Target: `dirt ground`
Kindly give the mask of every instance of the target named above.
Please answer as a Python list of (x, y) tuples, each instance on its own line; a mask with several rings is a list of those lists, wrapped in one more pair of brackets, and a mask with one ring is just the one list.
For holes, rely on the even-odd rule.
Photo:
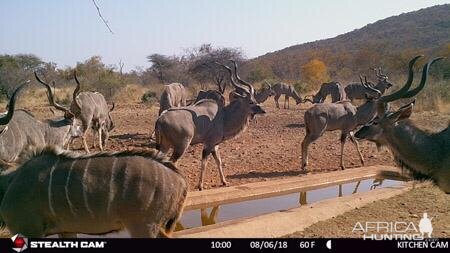
[[(303, 113), (310, 105), (295, 106), (291, 100), (291, 109), (276, 109), (272, 99), (262, 105), (267, 113), (251, 123), (245, 132), (239, 136), (220, 145), (225, 174), (230, 185), (237, 185), (250, 182), (277, 179), (295, 176), (300, 176), (300, 144), (304, 137), (305, 133), (303, 122)], [(377, 202), (361, 209), (352, 211), (329, 221), (322, 222), (312, 226), (305, 231), (294, 235), (296, 237), (336, 237), (359, 236), (351, 233), (355, 221), (382, 218), (386, 220), (405, 219), (416, 222), (425, 210), (433, 219), (435, 226), (435, 236), (450, 237), (450, 222), (448, 214), (450, 213), (450, 195), (446, 195), (435, 188), (429, 188), (415, 190), (394, 198)], [(116, 127), (111, 133), (111, 137), (106, 150), (122, 150), (132, 148), (148, 148), (152, 147), (150, 140), (156, 118), (158, 107), (150, 108), (143, 104), (118, 104), (112, 114)], [(327, 133), (310, 146), (310, 173), (320, 173), (330, 171), (339, 170), (339, 131)], [(191, 146), (178, 164), (186, 174), (189, 184), (189, 190), (194, 190), (198, 182), (201, 152), (201, 145)], [(450, 115), (443, 115), (428, 112), (426, 113), (414, 113), (412, 118), (420, 127), (430, 130), (440, 130), (447, 126)], [(366, 142), (360, 142), (360, 147), (366, 161), (366, 165), (393, 164), (392, 157), (387, 150), (378, 152), (374, 144)], [(346, 155), (344, 160), (348, 169), (356, 169), (361, 166), (356, 150), (351, 142), (347, 142), (345, 147)], [(214, 161), (210, 158), (205, 184), (206, 189), (221, 186), (218, 173)], [(48, 107), (27, 108), (40, 119), (54, 118)], [(0, 237), (8, 236), (7, 231), (0, 231)], [(78, 140), (74, 147), (81, 150), (81, 144)]]
[(423, 213), (427, 213), (429, 218), (433, 218), (431, 222), (433, 227), (432, 237), (446, 238), (450, 238), (450, 194), (446, 194), (434, 186), (428, 186), (415, 189), (389, 199), (377, 201), (361, 208), (350, 211), (331, 219), (313, 224), (304, 231), (295, 233), (289, 236), (293, 238), (303, 238), (307, 237), (320, 238), (362, 238), (364, 234), (360, 231), (352, 232), (357, 221), (363, 224), (366, 222), (408, 222), (413, 222), (418, 230), (418, 225)]
[[(283, 178), (300, 175), (300, 146), (305, 134), (303, 118), (304, 111), (311, 105), (295, 106), (292, 100), (290, 109), (276, 109), (272, 98), (262, 104), (267, 113), (250, 123), (246, 131), (239, 136), (220, 145), (220, 152), (222, 157), (224, 172), (230, 185), (236, 185), (251, 182)], [(132, 148), (148, 148), (152, 147), (150, 136), (154, 128), (158, 107), (150, 108), (143, 104), (132, 103), (134, 104), (118, 104), (112, 114), (116, 128), (111, 132), (107, 150), (122, 150)], [(326, 133), (309, 147), (310, 173), (318, 173), (339, 170), (340, 145), (339, 141), (340, 135), (339, 131)], [(194, 190), (198, 183), (200, 170), (201, 145), (196, 145), (189, 148), (186, 153), (179, 162), (179, 167), (183, 169), (189, 182), (189, 190)], [(367, 165), (386, 165), (393, 164), (391, 154), (386, 150), (378, 152), (374, 144), (367, 142), (360, 142), (360, 146)], [(429, 113), (414, 113), (413, 118), (419, 126), (429, 129), (439, 130), (447, 126), (449, 115), (442, 115)], [(218, 170), (212, 157), (210, 157), (206, 174), (205, 183), (205, 189), (221, 186)], [(361, 166), (355, 147), (351, 142), (346, 141), (344, 163), (348, 169), (353, 169)], [(40, 108), (28, 108), (39, 118), (54, 117), (48, 108), (38, 107)], [(81, 150), (81, 142), (76, 142), (74, 147)]]

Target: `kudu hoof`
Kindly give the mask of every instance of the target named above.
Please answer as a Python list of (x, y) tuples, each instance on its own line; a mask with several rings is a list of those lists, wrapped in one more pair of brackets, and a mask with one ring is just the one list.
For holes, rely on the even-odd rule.
[(224, 186), (228, 186), (229, 184), (229, 182), (225, 181), (223, 181), (222, 184)]

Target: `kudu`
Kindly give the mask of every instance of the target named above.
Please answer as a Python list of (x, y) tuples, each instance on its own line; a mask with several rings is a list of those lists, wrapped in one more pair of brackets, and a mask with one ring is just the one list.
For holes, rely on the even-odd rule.
[[(270, 97), (275, 95), (275, 93), (272, 86), (269, 82), (265, 81), (266, 85), (266, 86), (261, 88), (258, 92), (256, 90), (254, 95), (255, 99), (258, 104), (263, 103)], [(251, 85), (251, 84), (243, 80), (239, 77), (238, 70), (238, 66), (236, 61), (234, 60), (229, 60), (233, 63), (234, 67), (234, 76), (238, 82), (244, 85)], [(229, 95), (229, 101), (231, 101), (235, 99), (234, 92), (230, 92)]]
[[(280, 108), (278, 100), (279, 100), (280, 96), (284, 94), (285, 99), (283, 108), (285, 109), (289, 109), (289, 98), (291, 97), (295, 100), (297, 105), (303, 102), (303, 100), (292, 85), (284, 83), (277, 83), (273, 85), (272, 86), (272, 90), (275, 92), (274, 99), (277, 108)], [(287, 103), (287, 108), (286, 106)]]
[(333, 103), (344, 100), (346, 100), (346, 96), (345, 91), (342, 85), (338, 82), (327, 82), (329, 83), (324, 83), (322, 84), (320, 89), (313, 97), (312, 103), (323, 103), (327, 97), (327, 96), (331, 96), (332, 102)]
[(360, 74), (360, 83), (352, 83), (347, 85), (344, 89), (347, 99), (351, 100), (352, 101), (356, 99), (366, 99), (367, 94), (371, 97), (377, 96), (380, 91), (382, 96), (384, 89), (383, 92), (375, 88), (373, 83), (367, 81), (367, 77), (364, 77), (364, 82)]
[(20, 153), (28, 146), (37, 146), (54, 145), (64, 147), (74, 137), (80, 136), (81, 132), (79, 124), (76, 120), (61, 118), (40, 121), (27, 111), (23, 110), (15, 110), (15, 102), (19, 92), (25, 84), (18, 87), (11, 97), (9, 104), (8, 112), (4, 117), (0, 117), (0, 128), (3, 127), (0, 134), (0, 167), (6, 168), (17, 166), (17, 159)]
[(217, 101), (222, 107), (225, 106), (225, 99), (222, 93), (218, 90), (200, 90), (194, 102), (192, 103), (194, 104), (204, 99), (211, 99)]
[(169, 109), (158, 118), (155, 125), (155, 131), (157, 147), (161, 152), (166, 153), (171, 149), (174, 149), (170, 161), (177, 162), (189, 146), (202, 143), (203, 147), (201, 165), (201, 170), (198, 188), (202, 191), (208, 158), (211, 153), (216, 162), (223, 185), (227, 184), (222, 168), (222, 163), (219, 151), (219, 146), (222, 142), (230, 139), (236, 136), (245, 130), (249, 123), (249, 119), (256, 114), (262, 114), (266, 112), (256, 103), (254, 96), (254, 88), (250, 85), (244, 85), (234, 82), (231, 68), (225, 65), (220, 64), (230, 72), (230, 77), (232, 84), (235, 89), (237, 98), (225, 106), (212, 99), (203, 99), (193, 105), (179, 108), (173, 108)]
[[(94, 149), (97, 137), (96, 136), (98, 133), (99, 147), (102, 151), (109, 137), (109, 132), (114, 129), (114, 124), (112, 120), (111, 113), (114, 110), (115, 104), (113, 103), (111, 108), (109, 108), (103, 94), (96, 92), (80, 92), (81, 85), (78, 79), (75, 70), (74, 72), (74, 78), (77, 84), (72, 96), (72, 102), (69, 109), (53, 101), (53, 106), (57, 109), (64, 112), (64, 117), (67, 119), (75, 118), (81, 122), (82, 129), (82, 133), (81, 137), (85, 151), (89, 153), (89, 149), (86, 140), (86, 134), (89, 129), (93, 129), (94, 141)], [(38, 81), (49, 89), (50, 86), (39, 77), (35, 71), (35, 76)]]
[(383, 75), (382, 69), (380, 66), (377, 70), (377, 68), (373, 68), (374, 71), (378, 81), (374, 88), (378, 90), (379, 90), (383, 95), (385, 91), (393, 86), (393, 84), (388, 81), (388, 76), (384, 74)]
[(169, 236), (182, 212), (187, 193), (187, 185), (184, 177), (178, 169), (155, 151), (136, 151), (102, 152), (84, 155), (74, 152), (64, 151), (51, 146), (32, 150), (21, 155), (26, 162), (16, 170), (9, 170), (0, 174), (0, 216), (12, 234), (20, 233), (28, 237), (42, 237), (58, 233), (61, 237), (74, 237), (77, 233), (88, 234), (102, 234), (125, 229), (133, 237), (146, 237)]
[[(305, 112), (304, 116), (306, 135), (302, 143), (302, 162), (301, 167), (305, 171), (308, 163), (308, 146), (313, 142), (323, 135), (325, 131), (341, 130), (341, 136), (340, 140), (341, 146), (340, 166), (344, 170), (343, 158), (344, 146), (348, 135), (354, 144), (358, 152), (362, 164), (364, 165), (364, 160), (359, 148), (357, 141), (354, 137), (352, 132), (356, 127), (366, 124), (372, 120), (378, 115), (384, 113), (387, 103), (399, 99), (398, 94), (408, 90), (413, 80), (413, 69), (414, 63), (422, 56), (415, 56), (409, 63), (409, 72), (408, 79), (404, 86), (398, 91), (393, 94), (382, 96), (379, 91), (376, 98), (372, 97), (366, 93), (367, 100), (363, 105), (356, 107), (348, 101), (343, 101), (336, 103), (329, 103), (315, 104)], [(431, 61), (424, 66), (422, 74), (422, 79), (419, 86), (408, 93), (408, 98), (415, 95), (424, 87), (427, 77), (428, 71)]]
[(258, 104), (259, 103), (263, 103), (270, 97), (275, 95), (275, 93), (271, 85), (266, 81), (265, 80), (266, 86), (262, 87), (259, 91), (256, 91), (255, 98)]
[(164, 90), (161, 95), (160, 99), (160, 103), (159, 116), (164, 111), (170, 108), (177, 107), (182, 107), (186, 106), (186, 101), (187, 97), (186, 93), (185, 88), (181, 83), (173, 83), (171, 84), (165, 85)]
[[(413, 178), (420, 179), (427, 178), (433, 180), (439, 188), (450, 195), (450, 125), (445, 129), (439, 132), (432, 133), (422, 130), (417, 127), (408, 119), (412, 113), (414, 101), (402, 107), (394, 112), (387, 112), (381, 117), (374, 120), (355, 133), (355, 137), (361, 139), (365, 139), (376, 143), (377, 147), (384, 146), (388, 146), (392, 153), (397, 164), (403, 168), (411, 172)], [(407, 93), (399, 94), (402, 97), (409, 97)], [(441, 59), (437, 57), (434, 61)]]

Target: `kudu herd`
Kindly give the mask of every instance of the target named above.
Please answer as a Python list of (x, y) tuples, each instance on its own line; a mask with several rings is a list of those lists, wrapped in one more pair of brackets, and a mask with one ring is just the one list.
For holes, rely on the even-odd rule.
[[(412, 113), (414, 101), (400, 108), (394, 112), (387, 111), (379, 117), (375, 119), (355, 133), (355, 138), (366, 139), (374, 142), (379, 146), (388, 146), (399, 166), (410, 171), (413, 177), (419, 179), (426, 178), (431, 179), (445, 192), (450, 194), (450, 126), (440, 132), (430, 133), (417, 128), (411, 121), (407, 120)], [(415, 92), (408, 91), (409, 87), (403, 89), (396, 94), (398, 98), (408, 98), (413, 96)], [(431, 64), (443, 58), (436, 58), (426, 65), (423, 71), (426, 73)], [(423, 88), (422, 82), (419, 90)]]
[(366, 92), (366, 101), (363, 105), (356, 107), (349, 101), (341, 101), (337, 103), (327, 103), (315, 104), (305, 112), (304, 117), (306, 134), (302, 144), (302, 159), (301, 168), (305, 171), (308, 163), (308, 149), (309, 145), (323, 135), (325, 131), (341, 130), (341, 136), (340, 140), (341, 146), (340, 167), (344, 169), (343, 157), (344, 153), (344, 146), (348, 136), (354, 144), (358, 152), (362, 164), (364, 165), (364, 160), (359, 148), (358, 143), (354, 137), (353, 132), (358, 126), (365, 125), (379, 115), (383, 113), (388, 103), (401, 98), (407, 98), (415, 96), (424, 86), (426, 81), (429, 67), (432, 61), (425, 65), (422, 74), (422, 79), (418, 87), (409, 91), (401, 97), (398, 94), (404, 93), (410, 87), (413, 80), (413, 68), (414, 64), (421, 56), (417, 56), (410, 61), (409, 66), (409, 73), (407, 82), (399, 91), (389, 95), (381, 96), (381, 92), (377, 90), (375, 97)]
[[(109, 133), (114, 127), (110, 110), (103, 95), (96, 92), (80, 92), (80, 84), (75, 71), (74, 76), (77, 85), (73, 93), (70, 107), (65, 107), (57, 103), (52, 88), (35, 73), (36, 80), (46, 88), (49, 105), (65, 113), (63, 117), (40, 122), (27, 111), (16, 109), (16, 102), (20, 92), (26, 84), (20, 85), (11, 96), (6, 114), (0, 114), (0, 223), (4, 223), (12, 233), (20, 233), (26, 236), (39, 237), (58, 234), (62, 237), (74, 237), (77, 233), (92, 234), (102, 234), (126, 229), (132, 237), (167, 237), (173, 232), (182, 212), (188, 189), (186, 178), (176, 165), (190, 145), (203, 144), (198, 189), (203, 190), (208, 159), (211, 153), (215, 160), (222, 184), (227, 184), (219, 151), (220, 144), (244, 132), (255, 115), (266, 113), (260, 104), (273, 95), (278, 109), (278, 98), (285, 94), (284, 108), (289, 108), (288, 97), (293, 97), (297, 104), (308, 101), (314, 103), (304, 114), (306, 134), (301, 144), (301, 169), (307, 170), (309, 145), (323, 135), (325, 131), (341, 130), (340, 167), (344, 169), (344, 145), (348, 137), (354, 143), (363, 166), (364, 161), (356, 139), (366, 139), (389, 147), (398, 163), (412, 172), (412, 176), (431, 178), (445, 193), (450, 193), (450, 126), (438, 133), (428, 133), (419, 129), (406, 119), (412, 114), (412, 102), (393, 112), (389, 112), (389, 103), (401, 99), (415, 97), (425, 86), (430, 66), (441, 58), (433, 59), (423, 66), (420, 84), (412, 89), (414, 63), (422, 56), (416, 56), (408, 64), (408, 79), (400, 89), (390, 95), (382, 95), (392, 85), (379, 68), (375, 70), (379, 82), (375, 85), (360, 77), (361, 83), (349, 85), (345, 88), (338, 82), (324, 83), (312, 100), (301, 98), (292, 85), (281, 83), (266, 86), (256, 93), (253, 85), (239, 77), (237, 62), (232, 60), (233, 67), (216, 62), (228, 76), (233, 88), (229, 96), (229, 101), (225, 101), (224, 92), (215, 90), (200, 91), (193, 103), (187, 104), (186, 90), (182, 84), (174, 83), (166, 86), (160, 100), (160, 108), (154, 129), (157, 150), (135, 150), (86, 154), (62, 150), (75, 138), (81, 137), (85, 151), (89, 152), (85, 136), (88, 129), (92, 129), (99, 137), (99, 148), (103, 150)], [(351, 103), (351, 99), (365, 99), (365, 103), (357, 107)], [(331, 103), (324, 101), (329, 94), (333, 98)]]
[(182, 156), (190, 145), (202, 143), (203, 146), (200, 177), (198, 188), (203, 190), (203, 183), (206, 171), (207, 161), (210, 154), (212, 154), (216, 162), (223, 185), (227, 184), (222, 168), (222, 163), (219, 151), (219, 144), (226, 140), (231, 139), (246, 129), (250, 118), (256, 114), (266, 113), (257, 103), (254, 97), (254, 89), (252, 85), (248, 84), (236, 83), (233, 78), (232, 70), (226, 65), (221, 65), (230, 71), (230, 80), (235, 90), (234, 93), (235, 99), (225, 106), (213, 99), (203, 99), (190, 106), (169, 109), (162, 114), (157, 120), (155, 126), (155, 131), (157, 147), (161, 152), (166, 153), (172, 148), (171, 161), (176, 163)]
[[(71, 139), (81, 135), (80, 127), (75, 119), (67, 119), (63, 118), (51, 119), (40, 121), (33, 116), (30, 112), (23, 110), (15, 110), (15, 104), (19, 91), (27, 84), (24, 84), (18, 87), (11, 97), (7, 114), (0, 119), (0, 126), (4, 126), (0, 134), (0, 168), (3, 169), (11, 166), (15, 166), (16, 161), (22, 151), (29, 146), (39, 146), (52, 145), (62, 147), (68, 144)], [(51, 102), (50, 95), (49, 94), (49, 99)]]

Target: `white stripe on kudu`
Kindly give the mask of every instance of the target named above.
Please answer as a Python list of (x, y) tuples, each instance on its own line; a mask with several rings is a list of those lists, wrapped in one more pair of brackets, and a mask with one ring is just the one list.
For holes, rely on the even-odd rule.
[(52, 194), (51, 189), (52, 187), (53, 173), (56, 167), (59, 162), (59, 158), (58, 158), (51, 168), (50, 173), (48, 187), (48, 201), (49, 209), (52, 215), (55, 216), (56, 216), (56, 214), (53, 207), (52, 202)]
[[(155, 190), (153, 189), (150, 190), (153, 192), (149, 193), (147, 205), (146, 203), (144, 210), (148, 210), (148, 209), (151, 205), (153, 201), (155, 193)], [(154, 182), (158, 182), (158, 180), (159, 180), (157, 171), (155, 169), (155, 173), (152, 173), (154, 177), (153, 183)]]
[(85, 206), (87, 210), (92, 218), (95, 218), (94, 214), (90, 207), (89, 206), (88, 202), (87, 189), (87, 181), (88, 183), (87, 176), (87, 172), (89, 168), (91, 161), (92, 160), (88, 158), (84, 169), (82, 185), (83, 189), (83, 197)]
[(112, 202), (117, 191), (115, 182), (116, 168), (117, 157), (114, 157), (111, 169), (111, 176), (109, 186), (109, 194), (107, 208), (107, 214), (109, 215)]
[(68, 188), (70, 180), (71, 174), (73, 170), (74, 165), (76, 162), (76, 160), (73, 160), (70, 167), (66, 181), (65, 188), (65, 193), (69, 207), (70, 210), (73, 216), (75, 216), (76, 215), (74, 210), (72, 202), (71, 202), (69, 197)]

